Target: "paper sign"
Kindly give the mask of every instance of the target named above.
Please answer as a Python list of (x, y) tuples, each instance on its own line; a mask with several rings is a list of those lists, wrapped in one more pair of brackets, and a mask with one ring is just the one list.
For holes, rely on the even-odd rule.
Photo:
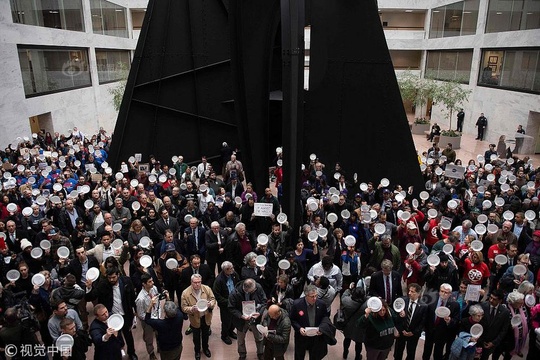
[(253, 300), (251, 301), (242, 301), (242, 314), (249, 317), (254, 314), (256, 313), (256, 308), (255, 301)]
[(52, 152), (50, 151), (43, 151), (43, 155), (46, 157), (50, 157), (49, 158), (52, 156)]
[(480, 297), (480, 295), (481, 285), (473, 285), (471, 284), (467, 286), (467, 290), (465, 295), (464, 300), (469, 301), (475, 301), (475, 302), (479, 301)]
[(447, 164), (445, 170), (445, 176), (449, 178), (463, 179), (466, 168), (462, 166), (450, 164)]
[(255, 203), (254, 206), (254, 215), (257, 216), (268, 217), (272, 215), (273, 205), (274, 204), (268, 203)]
[(137, 162), (140, 162), (142, 159), (142, 153), (137, 153), (135, 154), (134, 155), (134, 156)]

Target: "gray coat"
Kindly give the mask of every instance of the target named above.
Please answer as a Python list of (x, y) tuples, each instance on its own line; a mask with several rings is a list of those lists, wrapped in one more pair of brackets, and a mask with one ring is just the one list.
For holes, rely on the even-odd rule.
[[(277, 357), (284, 355), (287, 350), (289, 344), (291, 327), (291, 323), (288, 312), (284, 309), (281, 309), (282, 313), (280, 317), (277, 321), (277, 327), (275, 333), (268, 333), (267, 340), (272, 342), (274, 351), (272, 356)], [(267, 311), (265, 311), (261, 322), (263, 326), (267, 327), (270, 322), (270, 318)]]
[(365, 312), (366, 305), (355, 301), (351, 297), (351, 292), (348, 288), (343, 294), (341, 298), (341, 305), (346, 321), (345, 327), (343, 331), (345, 338), (351, 339), (358, 343), (362, 343), (364, 336), (364, 330), (357, 327), (358, 320)]

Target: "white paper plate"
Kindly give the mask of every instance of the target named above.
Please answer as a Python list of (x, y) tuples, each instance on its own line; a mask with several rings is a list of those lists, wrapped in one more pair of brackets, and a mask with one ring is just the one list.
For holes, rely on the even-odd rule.
[(169, 258), (166, 262), (166, 267), (171, 270), (172, 270), (178, 267), (178, 263), (176, 259), (172, 258)]
[(413, 199), (412, 202), (413, 209), (414, 208), (418, 208), (419, 204), (418, 200), (417, 199)]
[(117, 331), (121, 330), (124, 325), (124, 320), (122, 316), (122, 315), (117, 314), (113, 314), (108, 318), (107, 323), (108, 327), (113, 329), (116, 331)]
[(519, 315), (514, 315), (511, 319), (511, 326), (513, 327), (517, 327), (522, 323), (521, 316)]
[(288, 260), (284, 259), (283, 259), (278, 262), (278, 267), (283, 270), (288, 270), (290, 267), (290, 262)]
[(346, 209), (342, 211), (341, 214), (342, 218), (346, 220), (349, 219), (350, 215), (350, 212)]
[(501, 187), (501, 191), (506, 192), (510, 189), (510, 185), (508, 184), (502, 184)]
[(89, 268), (86, 273), (86, 279), (87, 279), (93, 282), (99, 278), (99, 269), (95, 267), (91, 267), (93, 268)]
[(319, 277), (323, 276), (324, 274), (324, 269), (321, 267), (316, 267), (313, 272), (313, 275)]
[(69, 248), (65, 247), (66, 246), (62, 246), (57, 249), (57, 254), (59, 258), (68, 258), (70, 253)]
[(327, 236), (328, 235), (328, 231), (327, 229), (323, 227), (323, 228), (318, 229), (317, 231), (320, 237), (324, 237), (323, 238)]
[(34, 274), (31, 281), (34, 286), (38, 286), (38, 287), (42, 286), (45, 282), (45, 280), (46, 280), (44, 275), (40, 273)]
[(456, 209), (458, 205), (458, 203), (454, 200), (449, 200), (447, 204), (448, 208), (452, 209)]
[(529, 307), (534, 307), (536, 303), (535, 295), (529, 294), (527, 295), (526, 295), (524, 300), (525, 304)]
[(72, 336), (68, 334), (61, 334), (57, 339), (55, 343), (58, 350), (60, 351), (64, 351), (69, 349), (73, 347), (74, 343), (74, 340)]
[(399, 203), (401, 203), (403, 201), (404, 197), (402, 194), (399, 193), (395, 195), (395, 200)]
[(130, 182), (130, 186), (134, 188), (136, 188), (137, 187), (139, 183), (137, 179), (132, 179)]
[(257, 239), (257, 243), (261, 245), (265, 245), (268, 244), (268, 235), (262, 233), (258, 235)]
[(405, 309), (405, 300), (402, 298), (398, 298), (394, 301), (393, 305), (393, 309), (398, 313)]
[(435, 174), (439, 176), (443, 174), (443, 170), (441, 168), (437, 168), (435, 171)]
[(479, 223), (483, 224), (487, 222), (488, 220), (488, 219), (487, 215), (483, 214), (479, 214), (481, 215), (478, 215), (477, 220)]
[(43, 254), (43, 250), (39, 247), (35, 247), (37, 248), (32, 248), (31, 253), (31, 257), (35, 259), (36, 259), (40, 258)]
[(532, 210), (527, 210), (525, 213), (525, 218), (529, 221), (531, 221), (535, 219), (536, 215), (536, 213)]
[(374, 230), (376, 234), (381, 235), (385, 233), (386, 231), (386, 227), (385, 225), (381, 223), (376, 223), (378, 224), (375, 224)]
[(42, 250), (47, 250), (51, 248), (51, 244), (50, 241), (46, 240), (42, 240), (40, 243), (40, 248), (44, 249)]
[(496, 264), (503, 265), (507, 264), (508, 260), (507, 256), (502, 254), (499, 254), (495, 256), (494, 260)]
[(475, 240), (471, 242), (471, 248), (475, 251), (481, 251), (483, 248), (483, 244), (482, 242), (478, 240)]
[(495, 179), (495, 175), (493, 174), (488, 174), (486, 178), (488, 181), (493, 182)]
[(355, 246), (356, 244), (356, 239), (355, 237), (351, 235), (347, 235), (344, 240), (346, 246)]
[(362, 192), (367, 191), (368, 187), (369, 186), (365, 183), (361, 183), (359, 187)]
[(139, 202), (138, 201), (134, 201), (132, 204), (132, 206), (131, 206), (134, 211), (138, 211), (139, 210), (141, 206)]
[(440, 259), (438, 255), (436, 254), (432, 254), (427, 257), (427, 263), (431, 266), (437, 267), (440, 263)]
[(408, 243), (406, 246), (406, 252), (410, 255), (411, 255), (416, 252), (416, 246), (412, 243)]
[(199, 311), (199, 312), (203, 312), (207, 310), (208, 308), (208, 301), (205, 299), (201, 299), (197, 301), (196, 306)]
[(90, 192), (90, 186), (86, 185), (83, 185), (81, 189), (81, 192), (84, 194), (86, 194)]
[(317, 160), (316, 159), (316, 154), (312, 153), (309, 157), (311, 161)]
[(411, 216), (410, 212), (406, 211), (403, 211), (400, 216), (401, 220), (406, 222), (407, 221), (411, 218)]
[(479, 338), (483, 333), (483, 327), (481, 324), (477, 323), (477, 324), (472, 325), (470, 329), (470, 334), (475, 338)]
[(12, 281), (17, 281), (20, 277), (20, 273), (18, 270), (14, 269), (10, 270), (9, 270), (6, 275), (7, 280)]
[(123, 226), (119, 223), (115, 223), (112, 228), (114, 232), (116, 232), (121, 231), (122, 227)]
[(267, 259), (265, 255), (258, 255), (256, 258), (255, 262), (258, 267), (261, 267), (266, 265), (267, 261)]
[(140, 239), (139, 246), (142, 248), (147, 249), (149, 248), (151, 243), (151, 239), (149, 237), (145, 236)]
[(427, 191), (424, 191), (420, 192), (419, 196), (421, 200), (427, 200), (429, 197), (429, 193)]
[(449, 244), (445, 244), (443, 247), (442, 251), (446, 254), (448, 255), (452, 253), (454, 250), (454, 249), (453, 245)]
[(474, 229), (475, 231), (478, 235), (482, 235), (486, 233), (486, 226), (483, 224), (477, 224)]
[(284, 224), (287, 220), (287, 215), (284, 213), (279, 213), (277, 217), (277, 222), (280, 224)]
[(264, 337), (268, 332), (268, 328), (260, 324), (257, 324), (256, 327), (260, 334), (261, 333)]
[(312, 202), (308, 204), (307, 203), (309, 210), (314, 211), (316, 211), (318, 209), (318, 205), (317, 202)]
[(61, 203), (61, 200), (59, 196), (54, 195), (50, 197), (50, 199), (51, 203), (56, 204)]
[(329, 213), (327, 216), (327, 218), (328, 222), (333, 223), (335, 223), (336, 222), (338, 218), (336, 214), (334, 213)]
[(508, 210), (503, 213), (503, 217), (504, 219), (509, 221), (513, 219), (514, 217), (514, 213), (512, 211)]
[(186, 214), (184, 218), (184, 222), (189, 223), (189, 222), (193, 216), (189, 214)]
[(89, 199), (84, 202), (84, 205), (85, 209), (90, 209), (92, 208), (94, 204), (92, 200)]
[(145, 268), (147, 268), (152, 266), (152, 258), (148, 255), (143, 255), (139, 260), (140, 265)]
[(495, 224), (489, 224), (487, 227), (487, 229), (488, 233), (492, 234), (496, 233), (499, 229), (497, 225)]
[(238, 205), (242, 203), (242, 201), (241, 197), (237, 196), (234, 198), (235, 203)]
[(527, 269), (524, 265), (520, 264), (513, 266), (513, 274), (517, 276), (525, 275), (527, 273)]
[(330, 197), (330, 200), (333, 201), (331, 202), (335, 204), (339, 202), (339, 194), (332, 194)]
[(381, 178), (380, 184), (384, 187), (388, 187), (390, 183), (390, 182), (387, 178), (383, 178), (382, 180)]
[(307, 235), (309, 241), (313, 242), (317, 241), (317, 240), (319, 236), (319, 234), (315, 231), (313, 230), (308, 233), (308, 237)]
[(435, 313), (438, 317), (442, 318), (446, 318), (446, 317), (450, 316), (451, 312), (449, 308), (443, 306), (439, 306), (441, 307), (436, 308)]
[(337, 172), (335, 173), (334, 174), (334, 178), (335, 180), (339, 180), (339, 179), (341, 176), (342, 175), (338, 172)]
[(62, 189), (62, 184), (58, 183), (55, 183), (53, 186), (53, 190), (56, 191), (61, 191)]
[(317, 327), (307, 327), (305, 328), (306, 336), (311, 337), (317, 336), (318, 332), (319, 332), (319, 328)]
[(435, 209), (429, 209), (427, 213), (428, 214), (428, 218), (432, 219), (437, 217), (438, 213), (439, 212)]
[(17, 205), (14, 203), (9, 203), (6, 207), (6, 208), (8, 211), (9, 212), (15, 212), (17, 209)]
[(31, 215), (33, 211), (31, 207), (25, 207), (22, 211), (23, 216), (27, 216), (26, 217)]
[(480, 164), (481, 163), (485, 162), (485, 160), (484, 156), (480, 155), (477, 155), (477, 160)]
[(377, 297), (370, 297), (367, 301), (367, 307), (370, 308), (372, 312), (377, 312), (381, 310), (382, 306), (382, 301)]
[(451, 228), (451, 224), (450, 221), (449, 221), (445, 219), (442, 220), (441, 220), (440, 224), (442, 229), (445, 230), (449, 230)]
[(112, 249), (117, 250), (121, 249), (123, 245), (123, 241), (121, 239), (117, 239), (113, 241), (111, 245)]

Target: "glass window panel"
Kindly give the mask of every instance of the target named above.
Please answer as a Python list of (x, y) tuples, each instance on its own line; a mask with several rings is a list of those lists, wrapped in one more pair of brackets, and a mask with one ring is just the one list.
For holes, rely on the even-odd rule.
[(54, 92), (67, 90), (91, 85), (90, 71), (88, 65), (87, 49), (67, 49), (45, 48), (31, 48), (19, 47), (18, 51), (25, 93), (27, 97)]
[(476, 34), (477, 22), (478, 17), (479, 1), (481, 0), (470, 0), (464, 2), (463, 16), (461, 32), (461, 35), (469, 35)]
[(440, 7), (432, 10), (431, 23), (430, 29), (429, 38), (438, 38), (442, 37), (443, 30), (444, 26), (444, 14), (445, 12), (444, 7)]
[(524, 1), (522, 0), (513, 0), (512, 11), (511, 17), (510, 20), (510, 26), (509, 30), (511, 31), (520, 30), (521, 18), (522, 18), (523, 10), (523, 5)]
[(458, 3), (452, 4), (446, 6), (446, 9), (444, 23), (443, 37), (459, 36), (460, 34), (462, 19), (463, 1)]
[(430, 51), (427, 53), (426, 70), (425, 77), (430, 78), (437, 78), (438, 76), (438, 72), (440, 57), (440, 52), (436, 51)]
[(112, 36), (123, 37), (128, 37), (128, 33), (126, 15), (126, 9), (120, 6), (104, 0), (90, 0), (91, 7), (92, 21), (94, 33)]
[(472, 52), (468, 51), (464, 52), (458, 52), (455, 80), (461, 83), (469, 84), (470, 73), (471, 69), (472, 61)]
[(524, 15), (521, 28), (524, 30), (531, 29), (536, 29), (540, 28), (540, 0), (526, 0), (524, 6)]
[(468, 84), (469, 80), (472, 61), (472, 51), (428, 51), (427, 56), (425, 77), (441, 80), (452, 81)]
[(75, 31), (84, 31), (84, 26), (82, 6), (82, 0), (10, 0), (13, 20), (15, 23), (68, 30)]
[(495, 32), (508, 31), (510, 27), (511, 15), (512, 15), (513, 1), (504, 0), (491, 0), (489, 3), (488, 13), (488, 17), (486, 25), (486, 33)]
[(100, 84), (120, 80), (126, 77), (130, 67), (130, 51), (96, 50), (96, 58), (99, 82)]

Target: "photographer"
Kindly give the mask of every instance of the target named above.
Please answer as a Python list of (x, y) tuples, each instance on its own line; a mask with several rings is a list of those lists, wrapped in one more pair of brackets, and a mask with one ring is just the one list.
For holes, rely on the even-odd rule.
[(165, 319), (152, 319), (151, 312), (154, 306), (159, 300), (159, 296), (154, 296), (152, 299), (150, 304), (146, 310), (145, 322), (157, 331), (157, 341), (160, 351), (161, 360), (179, 360), (182, 352), (182, 335), (183, 315), (174, 302), (170, 301), (166, 301), (163, 307), (165, 314)]
[[(35, 332), (38, 323), (31, 319), (27, 302), (23, 301), (19, 307), (12, 307), (7, 309), (4, 316), (5, 324), (0, 330), (0, 347), (5, 349), (6, 353), (10, 356), (12, 360), (19, 360), (24, 358), (21, 353), (23, 346), (28, 345), (32, 347), (32, 348), (39, 344)], [(35, 359), (46, 359), (49, 357), (45, 356), (34, 356)]]
[[(146, 311), (152, 302), (152, 297), (159, 296), (160, 301), (164, 296), (168, 299), (168, 292), (164, 291), (163, 295), (160, 295), (157, 288), (154, 284), (153, 278), (148, 274), (143, 274), (141, 277), (142, 288), (135, 301), (137, 313), (137, 317), (139, 318), (143, 332), (143, 339), (146, 345), (146, 349), (149, 355), (150, 360), (157, 360), (154, 350), (153, 342), (154, 338), (154, 332), (151, 326), (146, 323), (145, 320)], [(159, 301), (152, 305), (151, 316), (152, 319), (160, 319), (161, 310)]]

